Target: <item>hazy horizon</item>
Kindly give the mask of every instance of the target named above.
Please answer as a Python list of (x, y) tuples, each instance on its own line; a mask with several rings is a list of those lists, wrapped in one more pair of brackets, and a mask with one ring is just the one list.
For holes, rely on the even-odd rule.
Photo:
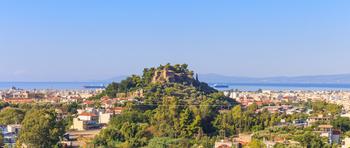
[[(331, 74), (311, 75), (303, 75), (285, 76), (281, 75), (271, 76), (265, 76), (267, 77), (259, 76), (246, 76), (228, 75), (224, 75), (216, 73), (196, 73), (198, 74), (201, 81), (203, 81), (202, 77), (206, 77), (215, 76), (215, 78), (225, 77), (226, 78), (242, 78), (242, 79), (246, 78), (255, 79), (274, 78), (289, 78), (308, 77), (321, 77), (326, 76), (324, 77), (329, 77), (336, 76), (334, 77), (341, 76), (349, 76), (349, 77), (346, 77), (350, 79), (350, 77), (350, 73), (336, 74)], [(74, 82), (111, 82), (115, 81), (116, 82), (120, 80), (122, 80), (134, 74), (137, 75), (141, 75), (141, 71), (140, 73), (135, 73), (128, 75), (120, 75), (112, 77), (97, 79), (77, 80), (67, 81), (63, 80), (63, 81), (58, 80), (38, 81), (32, 80), (34, 81), (25, 81), (27, 80), (21, 81), (10, 81), (12, 80), (6, 81), (0, 81), (0, 83), (4, 83), (21, 82), (27, 83), (26, 82), (30, 83), (33, 82), (54, 82), (61, 83), (69, 82), (67, 83)], [(211, 83), (215, 83), (213, 82), (208, 82)], [(233, 82), (229, 82), (227, 83), (231, 83)], [(240, 83), (242, 82), (238, 82), (236, 83)], [(222, 80), (218, 81), (221, 82)]]
[(55, 1), (33, 0), (35, 1), (0, 1), (0, 66), (0, 81), (88, 81), (109, 79), (115, 77), (141, 73), (143, 68), (152, 67), (168, 63), (187, 63), (191, 69), (200, 74), (213, 73), (230, 76), (259, 77), (342, 74), (349, 74), (350, 52), (350, 11), (349, 7), (350, 1), (328, 1), (324, 0), (310, 1), (280, 1), (276, 0), (268, 1), (183, 1), (110, 1), (98, 2), (82, 0), (72, 1), (67, 0)]

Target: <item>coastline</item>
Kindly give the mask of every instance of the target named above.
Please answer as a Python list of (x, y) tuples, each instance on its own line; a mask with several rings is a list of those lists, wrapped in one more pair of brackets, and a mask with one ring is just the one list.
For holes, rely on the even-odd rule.
[[(226, 90), (235, 89), (247, 91), (255, 91), (260, 89), (269, 90), (335, 90), (333, 91), (340, 90), (346, 90), (350, 91), (350, 84), (342, 84), (328, 83), (324, 84), (318, 83), (225, 83), (230, 87), (226, 88), (215, 88), (221, 90)], [(107, 85), (112, 82), (102, 81), (98, 82), (97, 80), (92, 82), (0, 82), (0, 90), (10, 89), (14, 87), (21, 89), (58, 89), (62, 90), (66, 89), (70, 89), (85, 90), (84, 86), (95, 85), (93, 86)], [(216, 83), (211, 83), (208, 85), (212, 86)]]

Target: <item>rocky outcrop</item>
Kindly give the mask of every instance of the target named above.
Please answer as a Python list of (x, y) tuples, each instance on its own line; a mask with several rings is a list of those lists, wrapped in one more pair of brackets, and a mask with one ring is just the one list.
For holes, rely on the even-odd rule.
[(175, 72), (172, 70), (165, 68), (164, 69), (158, 70), (155, 71), (152, 79), (152, 83), (183, 83), (190, 84), (195, 82), (194, 78), (193, 80), (193, 76), (192, 72)]

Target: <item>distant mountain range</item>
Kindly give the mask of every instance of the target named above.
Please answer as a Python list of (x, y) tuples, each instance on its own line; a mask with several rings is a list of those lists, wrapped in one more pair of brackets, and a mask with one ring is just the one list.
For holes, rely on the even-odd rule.
[(317, 83), (338, 84), (350, 84), (350, 74), (327, 75), (302, 76), (288, 77), (284, 76), (274, 77), (264, 77), (260, 78), (254, 77), (243, 77), (231, 76), (227, 76), (216, 74), (200, 74), (199, 77), (200, 81), (203, 81), (209, 83), (304, 83), (302, 84), (310, 83), (317, 84)]
[[(287, 83), (292, 84), (296, 83), (305, 84), (311, 83), (312, 84), (350, 84), (350, 74), (345, 74), (327, 75), (323, 75), (303, 76), (299, 76), (289, 77), (285, 76), (269, 77), (246, 77), (232, 76), (228, 76), (217, 74), (199, 74), (199, 80), (204, 82), (211, 83), (226, 83), (224, 84), (231, 83)], [(117, 76), (103, 81), (107, 82), (119, 82), (127, 77), (128, 76)]]

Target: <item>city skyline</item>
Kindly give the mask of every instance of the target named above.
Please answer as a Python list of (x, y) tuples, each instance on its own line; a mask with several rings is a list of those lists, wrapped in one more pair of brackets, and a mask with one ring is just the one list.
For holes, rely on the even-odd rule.
[(119, 76), (142, 73), (143, 68), (156, 66), (168, 63), (186, 63), (192, 69), (201, 74), (213, 73), (231, 76), (260, 77), (341, 74), (350, 73), (347, 67), (350, 62), (349, 55), (350, 10), (346, 10), (350, 2), (346, 1), (331, 2), (327, 1), (255, 1), (251, 3), (247, 1), (224, 1), (220, 2), (200, 1), (185, 1), (167, 2), (155, 1), (121, 2), (111, 1), (107, 3), (99, 3), (91, 1), (62, 1), (58, 2), (40, 1), (21, 2), (4, 1), (0, 3), (0, 48), (1, 53), (0, 64), (1, 70), (0, 81), (79, 81), (102, 80)]

